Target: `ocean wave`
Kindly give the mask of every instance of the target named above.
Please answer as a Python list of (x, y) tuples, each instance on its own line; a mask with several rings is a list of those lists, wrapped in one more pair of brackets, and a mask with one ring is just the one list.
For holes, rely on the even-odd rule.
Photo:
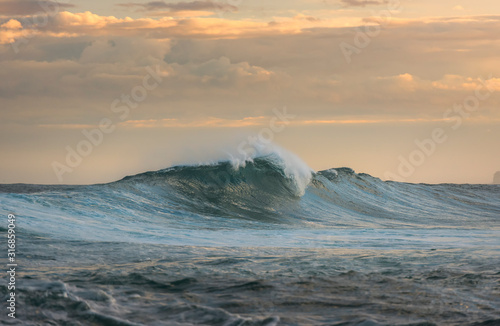
[(297, 157), (283, 150), (275, 150), (244, 160), (231, 160), (202, 165), (178, 166), (126, 177), (113, 183), (82, 186), (0, 185), (0, 211), (17, 213), (27, 217), (22, 227), (31, 232), (80, 239), (92, 236), (118, 240), (157, 241), (174, 235), (182, 243), (182, 233), (171, 231), (176, 229), (215, 230), (262, 229), (315, 229), (328, 227), (373, 228), (405, 228), (410, 227), (439, 228), (497, 229), (500, 215), (500, 186), (488, 185), (456, 185), (450, 184), (434, 185), (385, 182), (368, 174), (358, 173), (349, 168), (338, 168), (315, 172)]

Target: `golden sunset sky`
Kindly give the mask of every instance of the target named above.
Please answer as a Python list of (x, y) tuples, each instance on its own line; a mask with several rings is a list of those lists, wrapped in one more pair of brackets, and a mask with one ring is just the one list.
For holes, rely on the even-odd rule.
[[(25, 0), (5, 1), (0, 2), (0, 183), (51, 183), (84, 184), (113, 181), (127, 175), (169, 167), (174, 164), (205, 162), (229, 158), (248, 137), (271, 135), (274, 142), (296, 154), (315, 170), (345, 166), (384, 179), (432, 183), (491, 183), (495, 172), (500, 170), (500, 2), (491, 0), (397, 1), (371, 0), (322, 0), (256, 1), (250, 0), (178, 1), (76, 0), (65, 2)], [(88, 140), (88, 134), (94, 135), (95, 144), (82, 156), (80, 162), (68, 162), (68, 152)], [(277, 124), (269, 135), (271, 121), (276, 122), (276, 111), (285, 112), (290, 118)], [(98, 128), (103, 121), (110, 124), (105, 132)], [(58, 175), (54, 168), (68, 167)]]

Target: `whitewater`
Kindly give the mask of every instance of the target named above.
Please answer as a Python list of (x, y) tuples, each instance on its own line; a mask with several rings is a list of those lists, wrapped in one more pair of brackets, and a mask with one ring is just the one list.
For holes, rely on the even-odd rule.
[[(315, 172), (296, 156), (283, 150), (273, 150), (245, 160), (232, 159), (208, 164), (185, 165), (129, 176), (112, 183), (79, 186), (13, 184), (0, 186), (0, 215), (14, 214), (17, 219), (18, 258), (21, 273), (18, 283), (19, 314), (16, 322), (23, 325), (482, 325), (500, 325), (500, 185), (415, 184), (386, 181), (346, 168), (338, 168)], [(0, 293), (7, 299), (7, 285), (1, 284)], [(1, 324), (13, 324), (2, 313)], [(5, 222), (0, 231), (5, 234), (8, 226)]]

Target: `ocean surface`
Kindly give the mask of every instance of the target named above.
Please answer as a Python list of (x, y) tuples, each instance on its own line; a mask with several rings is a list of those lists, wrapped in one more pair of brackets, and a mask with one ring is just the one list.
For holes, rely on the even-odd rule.
[[(345, 168), (314, 172), (297, 158), (271, 153), (243, 163), (227, 161), (204, 165), (178, 166), (128, 177), (112, 183), (82, 186), (0, 185), (0, 214), (3, 218), (0, 231), (7, 234), (7, 214), (16, 215), (16, 277), (17, 319), (7, 317), (8, 288), (5, 281), (0, 286), (2, 304), (0, 323), (10, 325), (355, 325), (365, 326), (386, 325), (500, 325), (500, 186), (445, 184), (436, 185), (389, 182)], [(7, 265), (6, 235), (2, 258), (3, 266)]]

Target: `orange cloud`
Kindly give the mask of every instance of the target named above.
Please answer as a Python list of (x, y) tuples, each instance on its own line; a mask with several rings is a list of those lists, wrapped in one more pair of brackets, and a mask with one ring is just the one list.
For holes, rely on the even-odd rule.
[[(241, 119), (233, 119), (211, 118), (200, 120), (194, 120), (190, 121), (177, 119), (157, 119), (135, 120), (129, 120), (119, 123), (120, 126), (127, 128), (232, 128), (255, 127), (267, 127), (273, 117), (261, 116), (256, 117), (248, 117)], [(356, 119), (333, 119), (327, 120), (323, 119), (309, 120), (301, 120), (286, 122), (287, 125), (301, 126), (322, 125), (362, 124), (408, 123), (440, 122), (448, 120), (441, 118), (404, 118), (396, 119), (384, 118), (380, 119), (372, 118), (360, 118)], [(81, 129), (97, 127), (97, 126), (81, 124), (44, 124), (38, 126), (46, 128), (73, 129)], [(275, 125), (285, 124), (283, 122), (276, 121)]]
[(147, 14), (150, 16), (161, 17), (197, 17), (210, 16), (214, 15), (214, 12), (210, 11), (202, 11), (188, 10), (185, 10), (181, 11), (160, 11)]
[[(296, 33), (300, 32), (299, 24), (269, 24), (265, 22), (261, 22), (242, 20), (230, 20), (218, 18), (206, 18), (194, 17), (190, 18), (180, 17), (163, 17), (158, 19), (146, 18), (133, 19), (129, 17), (123, 18), (117, 18), (113, 16), (101, 16), (88, 11), (81, 13), (61, 12), (49, 18), (49, 23), (44, 26), (33, 25), (22, 30), (24, 34), (34, 32), (50, 36), (80, 36), (84, 35), (99, 36), (104, 35), (127, 36), (145, 36), (151, 38), (189, 37), (206, 38), (230, 38), (278, 33)], [(19, 24), (11, 21), (2, 25), (0, 32), (0, 38), (3, 44), (12, 42), (13, 38), (21, 34), (12, 32), (19, 29)]]
[(22, 25), (19, 21), (14, 19), (10, 19), (9, 21), (1, 25), (0, 24), (0, 28), (15, 30), (18, 29), (22, 29)]
[(465, 77), (457, 75), (445, 75), (441, 80), (435, 81), (431, 83), (434, 88), (446, 90), (466, 90), (473, 91), (479, 87), (483, 85), (493, 91), (500, 91), (500, 78), (491, 78), (486, 80), (482, 80), (478, 78)]
[[(173, 12), (160, 12), (161, 15), (170, 15), (155, 19), (151, 18), (142, 18), (134, 19), (129, 17), (119, 18), (112, 16), (101, 16), (88, 11), (80, 13), (74, 13), (63, 11), (47, 17), (48, 21), (42, 25), (30, 24), (23, 27), (24, 33), (35, 32), (47, 36), (57, 37), (80, 36), (88, 35), (93, 36), (113, 35), (118, 36), (139, 36), (159, 39), (163, 38), (184, 37), (221, 39), (225, 38), (252, 37), (281, 34), (297, 34), (311, 28), (346, 27), (346, 21), (337, 19), (318, 19), (312, 16), (298, 15), (294, 17), (276, 17), (270, 22), (251, 20), (235, 20), (211, 17), (204, 17), (212, 12), (202, 11), (185, 10)], [(13, 28), (19, 28), (19, 24), (12, 23), (6, 25), (0, 29), (0, 38), (4, 44), (13, 38), (12, 33)], [(30, 17), (26, 17), (26, 21), (30, 21)], [(357, 17), (356, 22), (361, 23)]]
[[(129, 17), (119, 18), (112, 16), (101, 16), (88, 11), (83, 13), (59, 12), (47, 18), (49, 22), (42, 25), (26, 24), (23, 29), (24, 33), (35, 32), (46, 36), (59, 37), (86, 36), (138, 36), (157, 39), (190, 37), (195, 38), (225, 39), (251, 37), (284, 34), (298, 34), (308, 32), (312, 29), (327, 28), (344, 28), (348, 26), (359, 26), (379, 23), (377, 18), (343, 17), (317, 18), (300, 14), (290, 17), (276, 17), (270, 22), (247, 19), (240, 20), (210, 17), (203, 17), (211, 12), (192, 10), (160, 13), (173, 15), (155, 19), (151, 18), (142, 18), (134, 19)], [(500, 23), (500, 17), (494, 16), (468, 16), (464, 17), (442, 17), (424, 18), (420, 20), (400, 19), (393, 17), (391, 21), (393, 27), (440, 23), (450, 24), (483, 23)], [(19, 30), (19, 24), (12, 20), (2, 25), (0, 29), (0, 43), (8, 43), (17, 36), (13, 31)], [(486, 37), (489, 29), (480, 29)], [(25, 19), (30, 22), (30, 16)]]
[(397, 89), (404, 90), (414, 91), (418, 89), (423, 90), (437, 89), (442, 90), (465, 91), (473, 91), (479, 87), (483, 86), (486, 87), (492, 91), (500, 91), (500, 78), (491, 78), (484, 80), (480, 78), (467, 77), (458, 75), (453, 75), (449, 74), (445, 75), (439, 80), (424, 80), (410, 74), (405, 73), (396, 76), (382, 77), (378, 77), (377, 80), (391, 82)]
[(188, 121), (184, 121), (177, 119), (160, 119), (138, 120), (129, 120), (119, 124), (125, 127), (138, 128), (157, 128), (161, 127), (184, 128), (202, 127), (213, 128), (232, 128), (256, 126), (264, 125), (269, 122), (269, 118), (262, 116), (257, 117), (247, 117), (242, 119), (236, 120), (216, 118), (211, 118), (202, 120)]
[(15, 40), (19, 38), (24, 37), (28, 34), (25, 33), (27, 32), (22, 29), (22, 25), (19, 21), (14, 19), (10, 19), (10, 20), (0, 26), (0, 44), (7, 44), (15, 42)]

